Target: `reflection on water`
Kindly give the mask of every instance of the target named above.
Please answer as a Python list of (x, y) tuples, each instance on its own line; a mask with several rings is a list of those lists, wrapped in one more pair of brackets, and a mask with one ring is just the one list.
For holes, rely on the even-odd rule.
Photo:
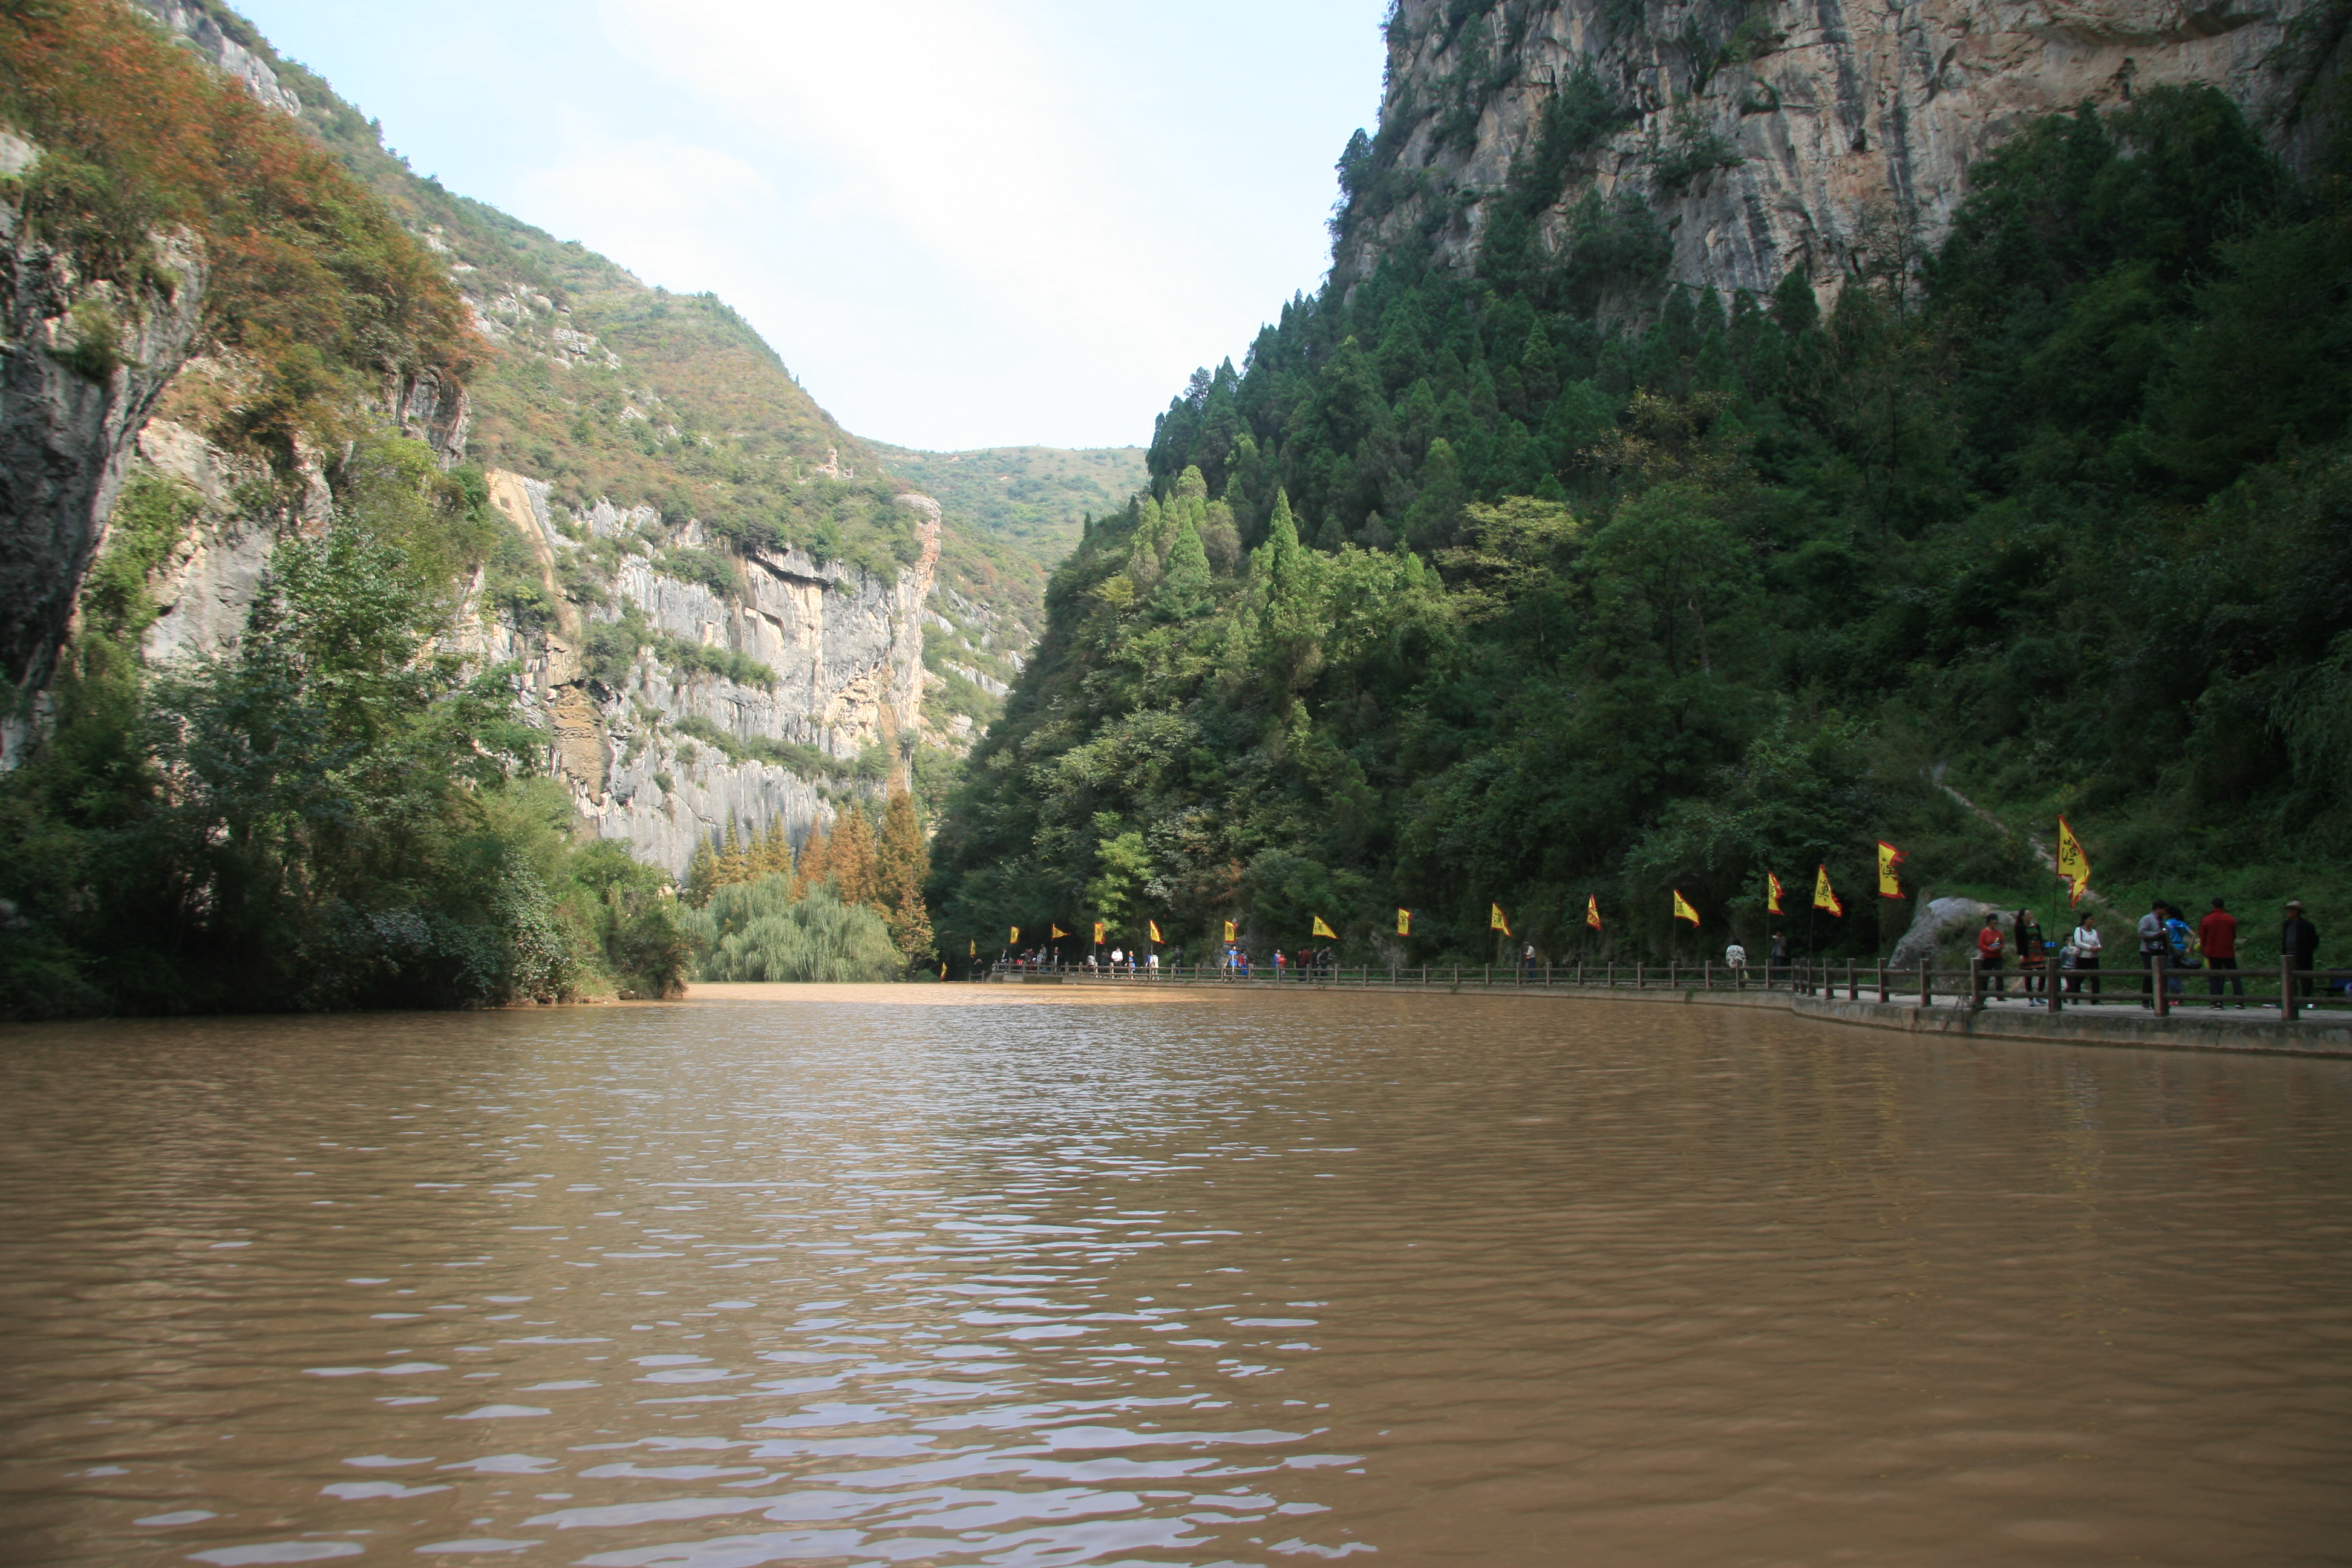
[(342, 1558), (640, 1565), (1283, 1563), (1378, 1552), (1395, 1562), (1627, 1563), (2342, 1561), (2352, 1534), (2351, 1068), (2342, 1063), (1927, 1041), (1735, 1011), (1509, 999), (1295, 995), (1016, 1005), (803, 991), (791, 1000), (451, 1016), (92, 1026), (0, 1034), (0, 1555), (11, 1562), (273, 1563)]

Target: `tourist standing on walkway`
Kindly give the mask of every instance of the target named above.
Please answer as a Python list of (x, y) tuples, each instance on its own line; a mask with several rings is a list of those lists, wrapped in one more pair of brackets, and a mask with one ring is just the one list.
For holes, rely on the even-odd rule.
[[(2285, 919), (2282, 929), (2281, 950), (2290, 967), (2297, 972), (2316, 968), (2319, 938), (2315, 926), (2305, 916), (2304, 904), (2299, 900), (2290, 900), (2285, 906)], [(2312, 995), (2312, 982), (2306, 978), (2298, 982), (2300, 995), (2306, 997)]]
[[(2209, 972), (2209, 992), (2213, 1008), (2221, 1008), (2225, 982), (2220, 972), (2236, 972), (2239, 968), (2235, 948), (2237, 921), (2226, 910), (2223, 899), (2216, 897), (2211, 902), (2211, 909), (2200, 921), (2197, 937)], [(2226, 984), (2234, 988), (2240, 1008), (2243, 1006), (2244, 989), (2242, 977), (2232, 973)]]
[(2148, 912), (2139, 920), (2137, 930), (2141, 971), (2142, 994), (2153, 1007), (2157, 971), (2169, 955), (2171, 943), (2165, 924), (2168, 907), (2163, 900), (2154, 900)]
[(1977, 954), (1981, 968), (1995, 992), (2005, 994), (2005, 976), (2001, 973), (2005, 952), (2005, 941), (2001, 931), (1998, 913), (1988, 911), (1977, 939)]
[(2048, 985), (2045, 945), (2041, 929), (2031, 910), (2021, 910), (2016, 912), (2013, 927), (2014, 945), (2022, 978), (2022, 989), (2030, 999), (2039, 989), (2046, 991)]
[(2074, 968), (2077, 972), (2067, 980), (2067, 991), (2071, 996), (2082, 993), (2085, 973), (2089, 977), (2089, 988), (2095, 1005), (2102, 994), (2102, 980), (2098, 974), (2103, 941), (2096, 928), (2096, 915), (2085, 913), (2080, 920), (2069, 943), (2074, 957)]
[(1736, 988), (1744, 988), (1745, 972), (1747, 965), (1747, 950), (1735, 939), (1725, 950), (1725, 961), (1734, 981)]
[[(2195, 933), (2176, 907), (2167, 906), (2165, 925), (2168, 944), (2168, 963), (2172, 969), (2184, 971), (2197, 967)], [(2174, 995), (2183, 994), (2186, 981), (2175, 973), (2168, 976), (2169, 992)]]
[(1790, 963), (1789, 940), (1785, 931), (1775, 931), (1771, 936), (1768, 954), (1768, 984), (1776, 984), (1783, 978)]

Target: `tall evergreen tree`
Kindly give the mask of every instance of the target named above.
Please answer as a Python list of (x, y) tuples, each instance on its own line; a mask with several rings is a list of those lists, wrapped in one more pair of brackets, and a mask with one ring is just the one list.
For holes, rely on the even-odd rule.
[(836, 818), (835, 831), (829, 842), (827, 854), (832, 884), (840, 901), (847, 905), (880, 908), (873, 825), (862, 807), (853, 803), (845, 806)]
[(832, 851), (821, 819), (813, 823), (795, 858), (792, 895), (795, 900), (807, 897), (812, 890), (827, 885), (831, 878)]
[(880, 904), (895, 942), (910, 967), (929, 958), (932, 946), (931, 922), (922, 890), (930, 872), (928, 845), (909, 792), (901, 784), (894, 784), (887, 804), (876, 853), (877, 888)]

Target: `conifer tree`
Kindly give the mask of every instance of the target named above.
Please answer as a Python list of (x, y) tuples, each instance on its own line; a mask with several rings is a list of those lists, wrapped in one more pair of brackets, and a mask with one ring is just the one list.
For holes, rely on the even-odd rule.
[(862, 807), (853, 805), (841, 811), (829, 844), (828, 854), (833, 884), (841, 903), (879, 908), (873, 826)]
[(910, 967), (929, 958), (932, 945), (931, 923), (922, 892), (929, 875), (929, 847), (909, 793), (903, 784), (893, 784), (886, 807), (876, 855), (880, 903), (893, 939)]
[(749, 870), (745, 851), (738, 834), (736, 824), (731, 816), (727, 826), (723, 848), (719, 851), (717, 879), (719, 885), (734, 885), (748, 880)]
[(782, 817), (778, 816), (772, 818), (761, 843), (752, 879), (771, 875), (789, 875), (793, 869), (793, 857), (789, 839), (785, 833)]
[(1198, 531), (1190, 521), (1181, 524), (1168, 554), (1164, 576), (1153, 593), (1151, 602), (1154, 612), (1164, 619), (1183, 620), (1202, 614), (1213, 605), (1212, 577), (1208, 558)]
[(687, 884), (687, 898), (688, 902), (697, 907), (704, 906), (718, 885), (718, 861), (709, 839), (706, 836), (700, 839), (690, 862)]
[(797, 855), (793, 872), (793, 897), (795, 901), (804, 898), (814, 889), (824, 887), (831, 877), (831, 851), (822, 821), (814, 821)]

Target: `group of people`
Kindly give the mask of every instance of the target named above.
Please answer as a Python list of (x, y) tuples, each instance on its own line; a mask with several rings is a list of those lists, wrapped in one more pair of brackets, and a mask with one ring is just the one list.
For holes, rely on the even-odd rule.
[[(2185, 971), (2205, 969), (2210, 1006), (2220, 1008), (2226, 990), (2242, 1008), (2245, 993), (2237, 958), (2238, 921), (2219, 897), (2193, 928), (2175, 904), (2159, 897), (2136, 926), (2142, 997), (2152, 1001), (2159, 972), (2171, 996), (2185, 994)], [(2014, 952), (2026, 997), (2042, 996), (2044, 1005), (2058, 972), (2063, 973), (2066, 995), (2081, 995), (2086, 983), (2095, 1005), (2102, 999), (2102, 955), (2105, 945), (2095, 912), (2084, 912), (2069, 939), (2053, 949), (2031, 910), (2019, 910), (2006, 922), (1998, 912), (1989, 912), (1976, 940), (1977, 956), (1993, 992), (2007, 994), (2006, 964)], [(2319, 936), (2299, 900), (2285, 904), (2281, 952), (2298, 972), (2315, 968)], [(2302, 995), (2311, 995), (2311, 980), (2300, 981)]]
[[(1091, 950), (1076, 965), (1067, 965), (1051, 948), (1040, 947), (1021, 951), (1005, 961), (1013, 969), (1047, 969), (1069, 967), (1096, 971), (1157, 973), (1162, 965), (1160, 952), (1131, 951), (1115, 945), (1105, 957)], [(1181, 963), (1181, 949), (1171, 948), (1166, 958), (1171, 967)]]

